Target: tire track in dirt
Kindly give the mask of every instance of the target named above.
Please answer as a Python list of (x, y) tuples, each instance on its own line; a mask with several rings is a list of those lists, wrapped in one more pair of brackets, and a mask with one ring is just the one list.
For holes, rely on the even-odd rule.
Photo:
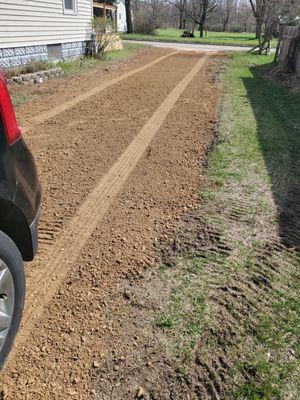
[[(219, 91), (213, 80), (221, 58), (212, 56), (179, 98), (119, 194), (84, 246), (68, 274), (45, 307), (41, 316), (22, 345), (16, 347), (1, 377), (0, 393), (7, 393), (7, 400), (27, 399), (78, 399), (105, 398), (104, 382), (99, 389), (95, 380), (98, 373), (105, 378), (109, 397), (111, 386), (121, 374), (137, 364), (154, 360), (153, 352), (159, 352), (156, 339), (150, 343), (148, 332), (154, 331), (152, 303), (148, 303), (143, 291), (142, 298), (136, 303), (134, 294), (129, 301), (124, 297), (123, 289), (130, 292), (143, 283), (145, 271), (156, 271), (156, 244), (160, 237), (172, 231), (179, 217), (197, 201), (197, 190), (202, 181), (199, 175), (199, 160), (203, 160), (211, 139), (211, 133), (215, 119)], [(134, 96), (129, 109), (149, 103), (142, 102), (144, 93), (151, 97), (151, 108), (138, 116), (135, 125), (127, 124), (131, 134), (120, 141), (114, 139), (111, 143), (119, 143), (120, 151), (111, 158), (112, 163), (101, 166), (104, 153), (101, 142), (98, 146), (88, 144), (92, 154), (99, 152), (99, 161), (89, 158), (89, 165), (98, 171), (95, 179), (87, 185), (80, 199), (74, 205), (72, 215), (62, 226), (67, 226), (73, 215), (88, 195), (123, 152), (167, 96), (199, 60), (199, 55), (177, 55), (163, 62), (166, 67), (162, 70), (159, 64), (152, 69), (131, 78), (132, 85), (127, 87), (128, 80), (122, 82), (122, 92), (131, 93), (142, 86), (136, 77), (143, 83), (140, 96)], [(172, 363), (167, 365), (163, 360), (157, 370), (152, 368), (136, 370), (125, 378), (131, 389), (129, 399), (135, 398), (135, 385), (143, 385), (143, 374), (152, 381), (152, 387), (156, 387), (157, 398), (166, 399), (167, 387), (177, 394), (186, 392), (186, 387), (178, 386)], [(43, 269), (50, 245), (41, 244), (42, 254), (27, 270), (28, 283), (38, 270)], [(62, 113), (53, 133), (68, 144), (69, 138), (64, 130), (63, 138), (59, 132), (68, 120)], [(51, 196), (61, 208), (61, 193), (55, 190)], [(44, 148), (48, 142), (32, 141), (35, 149)], [(57, 163), (61, 166), (59, 158), (56, 163), (52, 161), (49, 166), (54, 177)], [(141, 323), (135, 323), (134, 316), (137, 310), (142, 313)], [(89, 100), (99, 103), (98, 96), (107, 98), (106, 91)], [(126, 398), (117, 389), (114, 398)], [(60, 180), (65, 185), (71, 178), (62, 176)], [(99, 370), (93, 367), (94, 360), (101, 363)], [(55, 223), (55, 219), (46, 221), (49, 228)], [(127, 115), (125, 110), (121, 108), (119, 115)], [(51, 189), (45, 186), (45, 198)], [(114, 125), (112, 130), (107, 129), (105, 135), (115, 131)], [(149, 91), (148, 80), (155, 89)], [(120, 92), (118, 83), (112, 90)], [(78, 116), (82, 103), (75, 109)], [(88, 176), (93, 169), (82, 174)], [(116, 102), (123, 105), (118, 96)], [(157, 288), (153, 285), (153, 292), (157, 293)], [(138, 353), (135, 349), (146, 349)], [(53, 202), (45, 208), (52, 208)], [(69, 164), (75, 161), (73, 156)]]
[[(214, 227), (205, 220), (207, 213), (213, 209), (211, 203), (202, 204), (202, 208), (186, 216), (176, 236), (172, 239), (167, 239), (168, 246), (162, 248), (162, 263), (173, 268), (181, 268), (181, 257), (191, 253), (197, 259), (201, 260), (201, 278), (208, 293), (208, 301), (210, 314), (219, 316), (216, 321), (209, 318), (199, 338), (199, 343), (194, 351), (189, 373), (190, 387), (192, 391), (192, 398), (203, 399), (219, 399), (228, 398), (230, 383), (230, 377), (233, 372), (234, 365), (243, 365), (246, 356), (242, 346), (245, 340), (249, 340), (248, 336), (249, 332), (255, 332), (261, 328), (261, 318), (265, 315), (270, 316), (274, 311), (274, 303), (277, 293), (288, 291), (291, 277), (296, 273), (299, 260), (296, 253), (283, 245), (275, 238), (268, 237), (259, 243), (249, 258), (244, 259), (241, 267), (236, 268), (236, 255), (234, 247), (234, 236), (232, 232), (242, 225), (250, 229), (251, 224), (248, 220), (249, 213), (252, 209), (247, 202), (232, 201), (223, 209), (224, 221), (232, 226), (227, 238), (218, 227)], [(241, 373), (247, 378), (247, 369), (243, 369)], [(204, 351), (209, 345), (209, 352)], [(219, 207), (217, 211), (222, 215)]]
[[(37, 116), (34, 116), (32, 119), (33, 126), (44, 122), (51, 118), (55, 117), (62, 112), (67, 110), (81, 102), (109, 87), (118, 83), (134, 75), (147, 69), (164, 60), (169, 57), (178, 53), (178, 51), (174, 51), (161, 57), (160, 57), (149, 63), (126, 73), (111, 80), (103, 83), (84, 93), (75, 97), (75, 98), (60, 105), (44, 112)], [(27, 132), (28, 128), (23, 128), (23, 132)]]
[[(200, 56), (186, 55), (182, 52), (175, 55), (159, 63), (143, 72), (128, 78), (86, 100), (31, 130), (28, 136), (27, 141), (35, 155), (43, 190), (43, 199), (41, 219), (39, 226), (40, 236), (39, 256), (34, 263), (27, 266), (26, 272), (29, 283), (32, 273), (37, 268), (43, 268), (44, 259), (49, 247), (68, 223), (88, 194), (100, 180), (131, 142), (143, 126), (174, 87), (193, 66)], [(32, 114), (36, 115), (38, 109), (33, 107)], [(170, 64), (172, 64), (172, 74), (170, 74)], [(81, 86), (82, 92), (85, 86)], [(59, 184), (63, 181), (64, 185)]]
[(60, 283), (67, 275), (70, 268), (76, 259), (80, 251), (87, 241), (99, 222), (103, 217), (117, 195), (130, 175), (167, 116), (184, 90), (193, 79), (210, 56), (206, 55), (200, 59), (187, 75), (181, 80), (166, 98), (124, 152), (94, 189), (90, 193), (61, 235), (54, 243), (48, 254), (48, 261), (42, 270), (34, 276), (28, 289), (27, 306), (23, 319), (24, 327), (18, 338), (19, 343), (25, 340), (35, 322), (41, 314), (44, 306), (51, 299)]

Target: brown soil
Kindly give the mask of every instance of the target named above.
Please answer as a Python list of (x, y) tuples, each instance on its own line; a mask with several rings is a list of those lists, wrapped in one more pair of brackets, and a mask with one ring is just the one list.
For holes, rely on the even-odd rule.
[[(157, 273), (155, 243), (173, 228), (180, 216), (195, 205), (200, 182), (199, 166), (211, 141), (219, 95), (214, 75), (221, 65), (221, 55), (212, 55), (188, 81), (186, 77), (203, 56), (198, 53), (177, 53), (132, 75), (80, 102), (27, 131), (26, 138), (35, 155), (44, 192), (40, 231), (40, 251), (35, 261), (26, 266), (27, 284), (27, 300), (23, 325), (14, 350), (1, 376), (1, 388), (5, 399), (129, 399), (134, 398), (142, 376), (150, 382), (153, 388), (153, 399), (185, 398), (186, 387), (177, 377), (172, 363), (151, 326), (154, 303), (146, 297), (135, 304), (129, 290), (138, 290), (139, 282), (146, 274)], [(103, 74), (94, 71), (84, 75), (47, 82), (39, 100), (21, 107), (18, 114), (22, 123), (30, 129), (30, 116), (49, 110), (98, 85), (103, 81)], [(125, 63), (105, 78), (110, 80), (132, 69), (148, 63), (163, 55), (165, 51), (156, 49), (142, 52), (130, 62)], [(112, 179), (121, 179), (115, 163), (120, 161), (135, 139), (136, 160), (125, 159), (126, 168), (135, 163), (115, 192), (106, 191)], [(165, 111), (165, 117), (158, 123), (161, 113), (156, 113), (167, 97), (185, 79), (179, 99)], [(151, 121), (154, 139), (141, 146), (138, 137)], [(146, 330), (138, 316), (142, 310)], [(159, 296), (159, 288), (153, 288), (153, 295)], [(82, 223), (86, 216), (87, 227)]]
[(131, 57), (123, 61), (116, 63), (111, 63), (103, 68), (93, 68), (86, 71), (84, 73), (68, 75), (62, 78), (52, 78), (46, 81), (41, 85), (31, 85), (20, 87), (17, 85), (9, 87), (13, 95), (21, 93), (30, 100), (31, 107), (26, 103), (22, 105), (18, 108), (18, 119), (23, 128), (32, 127), (32, 118), (40, 115), (41, 113), (49, 111), (63, 104), (72, 100), (76, 97), (93, 89), (97, 86), (113, 80), (134, 69), (143, 67), (143, 66), (171, 53), (173, 51), (166, 49), (167, 50), (158, 49), (154, 52), (150, 49), (146, 48), (131, 55)]

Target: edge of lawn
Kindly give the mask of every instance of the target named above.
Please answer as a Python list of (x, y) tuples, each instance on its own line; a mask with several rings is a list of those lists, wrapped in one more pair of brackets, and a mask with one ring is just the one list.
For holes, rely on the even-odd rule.
[[(296, 202), (291, 202), (289, 211), (284, 208), (300, 182), (300, 171), (295, 168), (300, 158), (299, 112), (300, 96), (283, 85), (268, 78), (265, 73), (272, 64), (272, 57), (244, 54), (233, 54), (223, 78), (224, 92), (219, 114), (216, 142), (210, 154), (206, 174), (207, 181), (199, 190), (199, 208), (190, 216), (185, 236), (181, 228), (175, 243), (190, 243), (184, 254), (167, 250), (172, 256), (171, 260), (162, 258), (161, 276), (168, 296), (153, 322), (158, 332), (162, 335), (177, 363), (180, 373), (192, 388), (195, 374), (204, 381), (196, 381), (197, 392), (204, 396), (207, 387), (220, 397), (242, 400), (297, 398), (300, 366), (300, 348), (296, 338), (300, 331), (299, 302), (300, 295), (299, 274), (299, 244), (297, 230), (292, 234), (294, 227), (281, 220), (283, 212), (293, 212)], [(191, 221), (199, 225), (196, 238), (190, 237)], [(198, 237), (206, 239), (195, 247)]]

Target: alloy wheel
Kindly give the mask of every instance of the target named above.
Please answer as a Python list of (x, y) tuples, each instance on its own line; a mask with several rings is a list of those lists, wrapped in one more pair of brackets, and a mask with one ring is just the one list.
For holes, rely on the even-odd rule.
[(1, 351), (8, 333), (11, 323), (13, 314), (14, 306), (14, 299), (15, 295), (14, 290), (14, 285), (13, 278), (10, 271), (8, 267), (3, 260), (0, 259), (0, 351)]

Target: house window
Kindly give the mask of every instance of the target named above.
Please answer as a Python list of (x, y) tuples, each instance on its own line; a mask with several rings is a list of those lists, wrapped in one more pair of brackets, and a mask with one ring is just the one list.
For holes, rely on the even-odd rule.
[(77, 0), (63, 0), (64, 13), (71, 14), (76, 14), (77, 12)]

